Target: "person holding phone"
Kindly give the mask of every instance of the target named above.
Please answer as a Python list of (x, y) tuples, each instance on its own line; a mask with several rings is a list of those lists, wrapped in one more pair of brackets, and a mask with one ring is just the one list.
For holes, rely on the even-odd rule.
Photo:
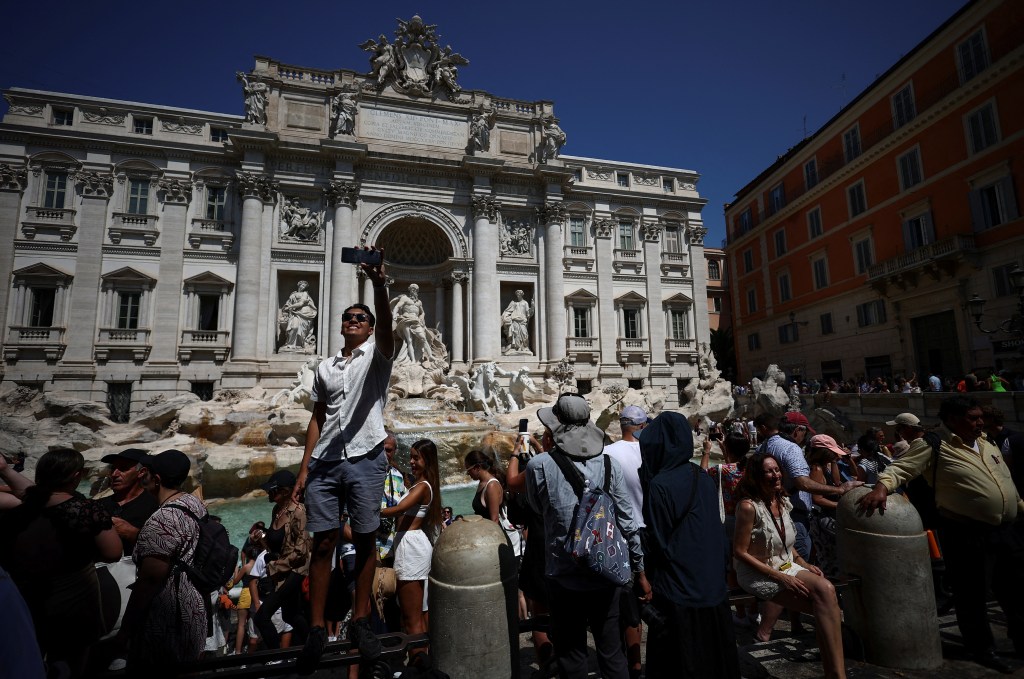
[[(312, 389), (313, 411), (307, 430), (305, 448), (292, 497), (297, 501), (305, 500), (309, 530), (314, 533), (310, 569), (310, 632), (297, 664), (299, 674), (311, 674), (316, 669), (327, 640), (325, 607), (338, 537), (341, 506), (347, 505), (355, 548), (355, 592), (349, 636), (365, 660), (374, 660), (381, 655), (381, 646), (370, 626), (371, 591), (376, 563), (376, 533), (380, 523), (381, 501), (389, 464), (385, 451), (386, 434), (383, 415), (394, 358), (392, 323), (381, 248), (363, 247), (360, 268), (373, 285), (373, 311), (364, 304), (352, 304), (342, 313), (343, 348), (318, 366)], [(375, 335), (377, 322), (384, 330)]]

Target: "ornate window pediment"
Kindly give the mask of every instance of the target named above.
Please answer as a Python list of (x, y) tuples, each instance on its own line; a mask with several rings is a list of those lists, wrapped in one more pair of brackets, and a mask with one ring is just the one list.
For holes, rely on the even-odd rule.
[(130, 267), (125, 267), (101, 276), (104, 286), (119, 287), (125, 287), (129, 286), (147, 289), (152, 289), (155, 285), (157, 281), (151, 277)]
[(662, 304), (666, 308), (682, 308), (691, 306), (694, 301), (683, 293), (678, 293), (664, 300)]
[(212, 272), (207, 271), (188, 278), (183, 281), (183, 286), (186, 291), (211, 291), (228, 292), (233, 288), (234, 283)]
[(65, 286), (69, 284), (73, 279), (72, 275), (62, 270), (43, 263), (37, 263), (17, 270), (12, 273), (13, 278), (16, 284), (20, 282), (36, 284), (44, 284), (48, 283), (52, 285)]
[(598, 297), (590, 291), (581, 288), (566, 296), (566, 300), (572, 306), (596, 306), (598, 301)]
[(647, 305), (647, 299), (635, 291), (630, 291), (614, 299), (615, 308), (636, 307), (641, 307)]

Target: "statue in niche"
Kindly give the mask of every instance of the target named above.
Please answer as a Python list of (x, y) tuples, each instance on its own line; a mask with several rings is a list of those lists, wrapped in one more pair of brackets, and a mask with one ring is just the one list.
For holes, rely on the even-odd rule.
[(356, 98), (349, 91), (344, 91), (331, 99), (332, 125), (332, 135), (336, 137), (341, 135), (348, 136), (354, 135), (355, 120), (358, 110)]
[(394, 320), (394, 330), (401, 340), (402, 344), (395, 359), (395, 364), (407, 362), (429, 365), (434, 359), (427, 335), (427, 329), (423, 304), (418, 295), (419, 286), (411, 283), (406, 294), (402, 294), (392, 299), (390, 303)]
[(547, 117), (543, 123), (543, 140), (540, 147), (539, 160), (540, 163), (546, 163), (557, 158), (561, 149), (566, 142), (567, 136), (558, 124), (557, 119), (553, 117)]
[(489, 151), (490, 145), (490, 133), (491, 129), (494, 125), (496, 114), (494, 111), (487, 112), (482, 109), (473, 114), (470, 125), (469, 152), (472, 154)]
[(283, 343), (279, 350), (283, 352), (315, 353), (316, 339), (314, 322), (318, 314), (318, 310), (314, 301), (307, 291), (309, 286), (307, 280), (298, 281), (297, 288), (288, 298), (279, 311), (278, 320), (280, 330), (283, 336)]
[(517, 257), (529, 256), (531, 249), (531, 231), (527, 222), (513, 219), (507, 219), (503, 218), (501, 224), (500, 240), (499, 247), (501, 255)]
[(236, 76), (243, 84), (243, 88), (245, 107), (245, 122), (260, 125), (267, 125), (267, 109), (269, 90), (269, 86), (265, 83), (258, 81), (250, 81), (247, 75), (239, 71)]
[(309, 208), (302, 206), (298, 198), (284, 199), (281, 216), (282, 223), (280, 236), (282, 240), (291, 240), (305, 242), (318, 242), (320, 232), (323, 226), (324, 216), (324, 211), (315, 212)]
[(534, 355), (529, 346), (529, 321), (534, 312), (532, 304), (524, 299), (524, 290), (515, 290), (515, 297), (506, 308), (502, 314), (502, 332), (506, 342), (502, 351), (503, 355)]

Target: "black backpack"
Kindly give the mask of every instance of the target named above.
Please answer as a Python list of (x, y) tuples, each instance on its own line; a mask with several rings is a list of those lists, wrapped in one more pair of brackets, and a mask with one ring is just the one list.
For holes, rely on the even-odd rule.
[(179, 558), (175, 561), (204, 598), (214, 591), (219, 591), (232, 577), (238, 558), (238, 549), (230, 543), (227, 531), (221, 523), (209, 520), (209, 515), (200, 517), (183, 505), (171, 503), (167, 505), (183, 512), (193, 519), (199, 527), (199, 536), (191, 563)]

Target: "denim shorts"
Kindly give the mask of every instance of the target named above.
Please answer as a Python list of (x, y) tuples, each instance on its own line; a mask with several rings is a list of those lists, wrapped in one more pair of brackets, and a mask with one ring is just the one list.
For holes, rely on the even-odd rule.
[(365, 455), (355, 458), (333, 460), (313, 459), (309, 462), (304, 498), (307, 516), (307, 530), (316, 533), (339, 528), (342, 507), (347, 505), (350, 525), (354, 533), (374, 533), (380, 524), (380, 510), (388, 464), (382, 442)]

